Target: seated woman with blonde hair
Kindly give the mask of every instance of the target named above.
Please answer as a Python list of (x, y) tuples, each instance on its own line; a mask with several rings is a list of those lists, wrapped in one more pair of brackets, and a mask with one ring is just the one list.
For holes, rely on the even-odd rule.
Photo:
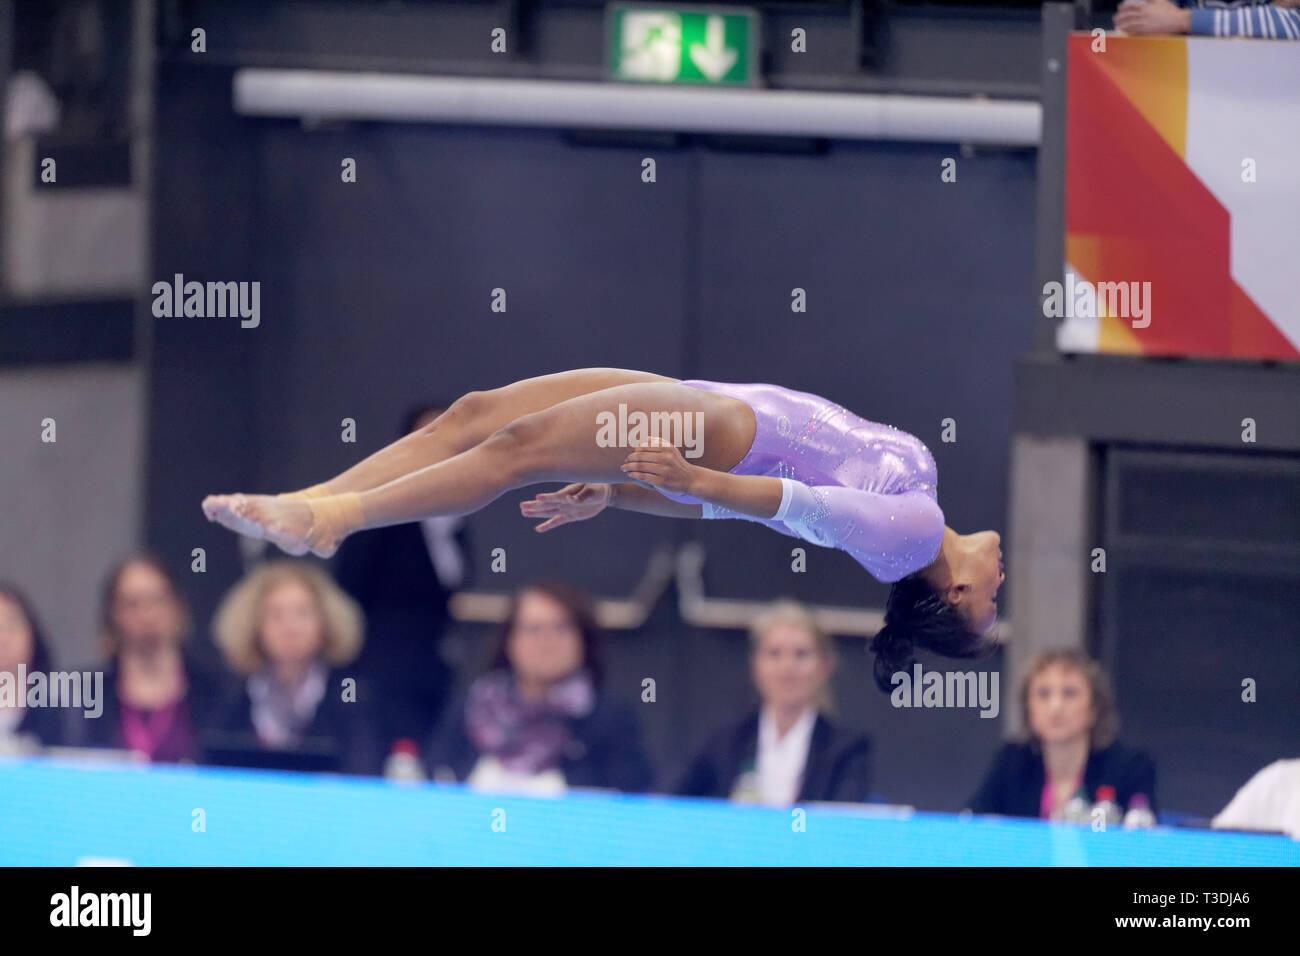
[(668, 789), (682, 796), (729, 797), (735, 801), (784, 806), (806, 801), (868, 802), (870, 742), (865, 736), (836, 727), (825, 715), (831, 708), (829, 681), (835, 665), (834, 645), (806, 608), (795, 601), (784, 600), (774, 603), (754, 620), (750, 632), (751, 673), (761, 705), (713, 736)]
[(382, 759), (373, 716), (373, 706), (347, 666), (359, 655), (363, 638), (363, 618), (358, 606), (322, 571), (306, 562), (276, 561), (262, 565), (239, 582), (224, 598), (213, 621), (214, 639), (231, 667), (245, 676), (242, 692), (229, 701), (215, 729), (266, 750), (318, 750), (335, 755), (339, 771), (378, 774)]

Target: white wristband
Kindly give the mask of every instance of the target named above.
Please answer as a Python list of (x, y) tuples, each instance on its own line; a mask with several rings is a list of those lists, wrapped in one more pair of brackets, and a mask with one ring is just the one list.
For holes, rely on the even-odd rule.
[(793, 491), (794, 483), (792, 479), (786, 478), (781, 478), (782, 486), (782, 499), (777, 512), (770, 520), (784, 521), (791, 502), (793, 497)]

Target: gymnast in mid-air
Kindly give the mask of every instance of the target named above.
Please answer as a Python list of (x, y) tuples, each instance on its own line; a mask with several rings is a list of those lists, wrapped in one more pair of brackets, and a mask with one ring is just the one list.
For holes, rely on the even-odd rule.
[[(946, 526), (936, 499), (937, 473), (931, 453), (919, 439), (898, 429), (863, 419), (826, 398), (773, 385), (684, 380), (627, 369), (587, 368), (545, 375), (461, 396), (441, 416), (322, 484), (282, 495), (211, 495), (201, 503), (206, 517), (242, 534), (269, 540), (290, 554), (329, 557), (350, 533), (442, 515), (468, 515), (513, 489), (541, 482), (571, 482), (565, 487), (520, 503), (523, 516), (540, 519), (539, 532), (593, 517), (608, 507), (676, 518), (739, 518), (757, 521), (780, 533), (846, 551), (876, 579), (892, 584), (882, 628), (873, 641), (876, 682), (887, 691), (892, 673), (910, 667), (916, 646), (950, 657), (980, 657), (996, 646), (997, 591), (1004, 578), (999, 536), (991, 530), (962, 536)], [(671, 436), (654, 434), (632, 448), (598, 438), (612, 414), (633, 420), (692, 421), (703, 425), (689, 462)]]

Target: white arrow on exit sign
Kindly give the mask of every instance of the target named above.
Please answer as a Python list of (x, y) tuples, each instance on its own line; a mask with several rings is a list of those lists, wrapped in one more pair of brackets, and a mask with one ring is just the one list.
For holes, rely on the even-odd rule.
[(708, 78), (715, 81), (726, 75), (736, 62), (738, 51), (725, 45), (725, 24), (723, 18), (717, 15), (710, 15), (706, 22), (705, 44), (692, 43), (689, 50), (690, 58), (697, 68)]

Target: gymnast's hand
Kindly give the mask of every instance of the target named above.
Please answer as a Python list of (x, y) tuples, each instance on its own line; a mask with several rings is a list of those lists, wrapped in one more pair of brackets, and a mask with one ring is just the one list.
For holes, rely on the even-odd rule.
[(526, 517), (547, 517), (545, 521), (535, 527), (535, 531), (544, 532), (561, 525), (592, 518), (605, 509), (612, 497), (611, 485), (599, 483), (575, 483), (552, 493), (540, 493), (533, 500), (520, 502), (521, 512)]
[(627, 456), (621, 468), (633, 481), (645, 486), (672, 493), (689, 494), (691, 485), (698, 469), (686, 461), (677, 447), (657, 437), (651, 437), (647, 444), (639, 446)]

